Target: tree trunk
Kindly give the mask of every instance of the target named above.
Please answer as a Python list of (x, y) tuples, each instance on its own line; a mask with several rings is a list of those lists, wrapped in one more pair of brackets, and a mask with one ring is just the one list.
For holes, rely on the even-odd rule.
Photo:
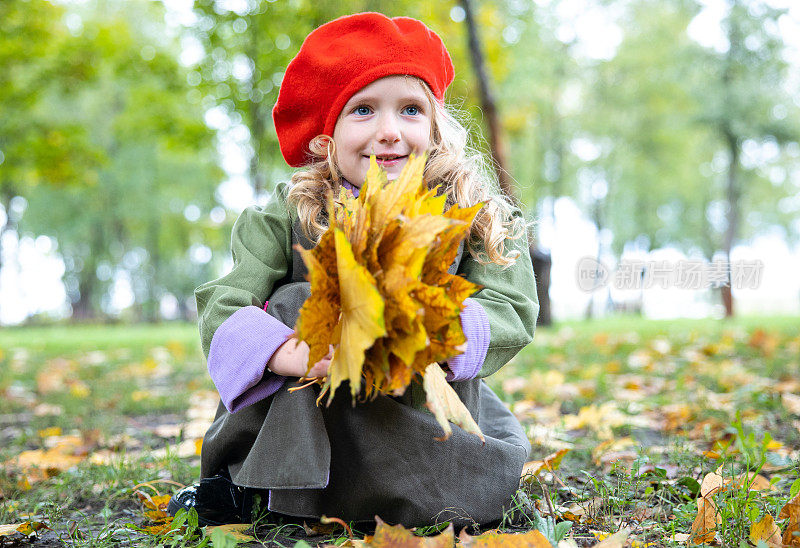
[(726, 199), (728, 203), (727, 224), (724, 241), (723, 249), (728, 267), (728, 279), (727, 284), (721, 287), (721, 295), (726, 317), (734, 317), (734, 303), (732, 293), (730, 270), (732, 246), (738, 231), (740, 213), (739, 204), (741, 193), (738, 178), (739, 143), (736, 137), (729, 129), (724, 132), (729, 154), (729, 161), (727, 177)]
[(71, 319), (77, 321), (94, 320), (100, 316), (95, 299), (98, 284), (97, 271), (98, 259), (101, 255), (100, 251), (103, 249), (103, 227), (100, 222), (96, 222), (93, 228), (91, 241), (89, 245), (89, 252), (86, 257), (82, 270), (78, 274), (79, 281), (78, 286), (79, 295), (78, 300), (72, 304), (73, 313)]
[(537, 325), (542, 326), (548, 326), (552, 325), (551, 309), (549, 295), (550, 276), (552, 261), (550, 254), (542, 251), (533, 244), (531, 244), (530, 249), (536, 281), (537, 292), (540, 306), (537, 321)]
[[(2, 205), (6, 213), (6, 219), (0, 227), (0, 278), (1, 280), (2, 270), (4, 265), (3, 260), (3, 241), (5, 234), (10, 228), (10, 220), (8, 216), (9, 210), (9, 200), (6, 200), (4, 196)], [(0, 300), (0, 307), (2, 303)]]
[(474, 71), (478, 80), (481, 107), (487, 121), (489, 133), (489, 142), (497, 173), (500, 187), (503, 193), (513, 199), (516, 198), (506, 164), (505, 149), (501, 127), (493, 94), (484, 62), (481, 45), (474, 19), (471, 0), (459, 0), (465, 12), (465, 19), (468, 35), (468, 43)]
[(4, 222), (0, 227), (0, 275), (2, 274), (2, 270), (4, 266), (3, 257), (3, 240), (6, 233), (14, 228), (16, 224), (16, 220), (11, 218), (10, 203), (15, 193), (13, 189), (7, 187), (0, 196), (1, 202), (5, 212), (6, 218)]
[[(467, 28), (469, 50), (473, 66), (478, 82), (481, 107), (488, 125), (490, 150), (498, 176), (498, 180), (501, 191), (515, 203), (518, 201), (507, 166), (503, 135), (495, 100), (485, 65), (480, 40), (474, 18), (471, 0), (459, 0), (465, 12), (465, 20)], [(533, 241), (530, 251), (540, 302), (539, 325), (551, 325), (549, 293), (550, 268), (551, 260), (548, 254), (539, 251)]]
[(148, 286), (145, 300), (142, 311), (145, 321), (149, 323), (156, 323), (159, 319), (159, 300), (157, 291), (158, 287), (158, 274), (161, 270), (160, 238), (161, 228), (159, 217), (155, 216), (150, 221), (150, 225), (148, 231), (148, 248), (149, 262), (151, 270), (148, 276)]
[[(252, 94), (248, 103), (249, 111), (249, 125), (250, 135), (253, 151), (249, 167), (249, 176), (256, 198), (260, 197), (266, 187), (266, 178), (261, 166), (260, 157), (265, 131), (263, 117), (261, 111), (261, 101), (254, 101)], [(253, 62), (253, 69), (251, 77), (251, 89), (257, 89), (257, 61), (259, 49), (258, 39), (260, 30), (257, 25), (258, 15), (248, 18), (248, 31), (249, 41), (247, 55)]]

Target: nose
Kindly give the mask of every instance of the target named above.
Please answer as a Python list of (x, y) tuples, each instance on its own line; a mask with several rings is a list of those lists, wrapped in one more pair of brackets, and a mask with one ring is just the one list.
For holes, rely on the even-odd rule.
[(400, 141), (401, 135), (399, 123), (395, 116), (391, 114), (384, 114), (379, 117), (378, 126), (376, 134), (376, 139), (382, 143), (394, 143)]

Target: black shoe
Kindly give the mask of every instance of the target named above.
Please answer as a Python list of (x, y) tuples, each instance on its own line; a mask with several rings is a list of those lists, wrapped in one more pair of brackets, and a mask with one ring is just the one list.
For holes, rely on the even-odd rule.
[(175, 493), (169, 502), (167, 508), (168, 513), (174, 516), (180, 509), (195, 509), (198, 516), (198, 525), (203, 526), (214, 526), (232, 523), (251, 523), (255, 497), (260, 495), (262, 508), (267, 504), (268, 491), (237, 486), (227, 477), (220, 475), (209, 478), (204, 478), (198, 483), (187, 487)]

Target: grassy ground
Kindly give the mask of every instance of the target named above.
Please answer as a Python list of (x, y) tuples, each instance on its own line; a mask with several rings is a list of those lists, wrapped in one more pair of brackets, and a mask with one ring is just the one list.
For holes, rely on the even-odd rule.
[[(784, 531), (789, 522), (778, 519), (781, 508), (798, 489), (798, 451), (800, 447), (800, 339), (798, 318), (752, 318), (726, 322), (708, 320), (656, 322), (626, 317), (540, 329), (533, 344), (489, 381), (526, 427), (533, 446), (531, 460), (562, 452), (547, 468), (532, 464), (517, 498), (518, 510), (508, 512), (501, 526), (507, 530), (548, 529), (551, 539), (568, 526), (577, 546), (594, 545), (602, 534), (630, 528), (629, 545), (666, 546), (692, 532), (704, 477), (717, 470), (725, 487), (709, 495), (720, 521), (710, 535), (718, 546), (739, 546), (749, 538), (751, 525), (769, 513)], [(36, 545), (106, 546), (195, 545), (206, 543), (192, 526), (150, 534), (143, 529), (158, 522), (159, 514), (144, 507), (141, 498), (155, 501), (198, 476), (197, 442), (213, 415), (217, 399), (206, 373), (194, 325), (165, 324), (152, 326), (5, 328), (0, 334), (0, 524), (43, 522), (50, 528), (41, 530)], [(277, 527), (264, 521), (255, 531), (263, 544), (291, 545), (306, 533), (298, 526)], [(345, 536), (329, 530), (308, 540), (331, 541)], [(761, 490), (748, 489), (756, 472), (766, 481)], [(0, 546), (22, 536), (0, 537)], [(212, 545), (225, 545), (221, 535)], [(747, 482), (735, 480), (748, 472)]]

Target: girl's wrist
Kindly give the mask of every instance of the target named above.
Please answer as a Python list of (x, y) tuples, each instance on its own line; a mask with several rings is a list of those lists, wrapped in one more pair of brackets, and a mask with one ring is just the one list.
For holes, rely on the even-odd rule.
[(304, 349), (304, 345), (307, 350), (307, 345), (298, 342), (296, 338), (293, 337), (288, 339), (275, 351), (266, 364), (268, 370), (278, 375), (299, 377), (305, 374), (307, 363), (308, 351)]

